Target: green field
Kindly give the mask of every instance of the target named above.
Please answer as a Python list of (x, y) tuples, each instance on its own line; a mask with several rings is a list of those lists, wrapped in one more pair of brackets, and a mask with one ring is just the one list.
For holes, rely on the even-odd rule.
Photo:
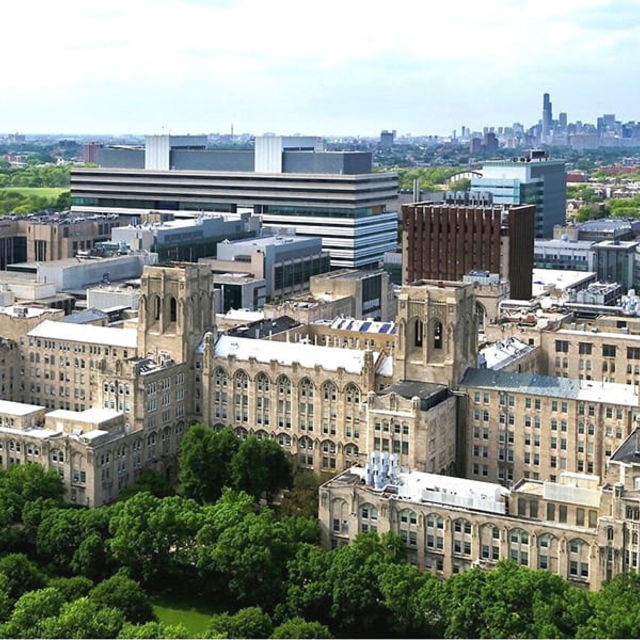
[(164, 623), (172, 625), (181, 624), (186, 628), (191, 637), (202, 637), (207, 629), (212, 615), (219, 612), (213, 605), (203, 604), (197, 604), (168, 596), (161, 596), (152, 598), (153, 608), (159, 620)]
[(62, 193), (70, 189), (67, 187), (0, 187), (0, 191), (14, 191), (19, 192), (28, 197), (32, 195), (48, 198), (56, 198)]

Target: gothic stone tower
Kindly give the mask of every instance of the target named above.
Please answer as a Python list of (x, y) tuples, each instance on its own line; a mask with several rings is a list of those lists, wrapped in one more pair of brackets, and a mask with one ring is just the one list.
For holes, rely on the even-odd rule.
[(438, 383), (454, 387), (459, 383), (467, 368), (477, 366), (477, 328), (475, 296), (472, 285), (455, 282), (422, 281), (403, 286), (399, 297), (397, 315), (398, 333), (394, 364), (394, 379)]
[(142, 276), (137, 345), (139, 357), (151, 356), (157, 358), (162, 353), (166, 353), (177, 362), (187, 362), (192, 358), (195, 350), (205, 332), (214, 330), (212, 303), (213, 287), (210, 267), (189, 263), (173, 263), (165, 266), (145, 266)]

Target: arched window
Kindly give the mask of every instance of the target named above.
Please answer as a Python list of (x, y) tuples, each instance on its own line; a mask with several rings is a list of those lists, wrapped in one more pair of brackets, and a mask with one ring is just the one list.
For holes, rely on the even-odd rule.
[(557, 569), (558, 549), (557, 539), (552, 534), (543, 534), (538, 537), (538, 569), (554, 571)]
[(302, 449), (313, 450), (314, 448), (314, 444), (312, 439), (306, 436), (302, 436), (299, 441), (299, 447)]
[(170, 318), (170, 322), (176, 322), (177, 318), (177, 305), (175, 297), (171, 297), (169, 302)]
[[(427, 515), (425, 522), (425, 551), (433, 553), (442, 554), (444, 549), (444, 519), (438, 514), (432, 513)], [(443, 568), (441, 556), (436, 556), (436, 569), (441, 572)]]
[(270, 389), (270, 381), (267, 375), (262, 372), (256, 375), (256, 388), (258, 392), (268, 392)]
[(300, 397), (308, 400), (313, 399), (314, 393), (314, 386), (312, 382), (307, 378), (303, 378), (300, 383), (299, 387), (300, 391)]
[(344, 534), (348, 533), (348, 521), (349, 511), (347, 502), (342, 499), (338, 498), (331, 501), (331, 515), (332, 531), (337, 534)]
[(573, 539), (567, 544), (569, 560), (569, 578), (589, 579), (589, 547), (582, 539)]
[(313, 454), (314, 444), (313, 440), (307, 436), (302, 436), (299, 440), (298, 444), (299, 450), (299, 461), (301, 466), (307, 467), (312, 467), (314, 462), (313, 458)]
[(52, 449), (50, 455), (52, 463), (53, 462), (59, 463), (63, 463), (64, 461), (64, 452), (58, 449)]
[(346, 386), (345, 392), (345, 400), (347, 404), (360, 404), (360, 391), (358, 387), (354, 384), (351, 383)]
[(256, 385), (255, 408), (255, 419), (257, 424), (268, 426), (270, 422), (270, 400), (269, 395), (270, 385), (270, 381), (268, 377), (265, 373), (261, 372), (257, 374), (255, 379)]
[(337, 386), (331, 381), (326, 381), (322, 386), (322, 408), (321, 406), (322, 413), (321, 417), (322, 423), (322, 430), (323, 434), (333, 436), (337, 434), (337, 422), (338, 406), (337, 404), (338, 390)]
[(517, 563), (528, 567), (529, 559), (529, 536), (527, 532), (521, 529), (514, 529), (509, 532), (509, 557)]
[(234, 392), (233, 396), (234, 408), (234, 418), (236, 422), (248, 423), (248, 401), (249, 397), (248, 392), (248, 385), (249, 379), (247, 374), (244, 371), (240, 370), (234, 374)]
[(283, 447), (289, 448), (291, 445), (291, 438), (292, 437), (287, 434), (281, 434), (283, 433), (279, 434), (278, 435), (276, 439), (279, 445)]
[(500, 532), (498, 528), (491, 524), (485, 524), (480, 527), (480, 554), (482, 559), (488, 561), (497, 562), (500, 558)]
[(337, 461), (336, 460), (336, 443), (330, 440), (326, 440), (322, 442), (322, 465), (323, 469), (327, 469), (331, 470), (336, 468)]
[(405, 526), (406, 527), (412, 525), (417, 525), (417, 516), (416, 512), (410, 509), (402, 509), (399, 514), (399, 521), (401, 527)]
[(377, 531), (378, 512), (376, 507), (366, 502), (365, 504), (361, 505), (359, 509), (360, 531), (362, 532)]
[(248, 375), (243, 371), (241, 370), (236, 372), (234, 377), (235, 383), (235, 389), (238, 391), (248, 390)]
[(218, 387), (226, 387), (228, 378), (226, 373), (224, 369), (220, 368), (216, 368), (214, 372), (214, 385)]
[(471, 535), (472, 529), (470, 521), (463, 519), (456, 519), (453, 524), (453, 553), (458, 555), (471, 556)]
[(314, 398), (315, 388), (312, 382), (307, 378), (303, 378), (299, 384), (299, 427), (301, 431), (305, 431), (312, 432), (314, 429)]
[(234, 434), (239, 438), (245, 440), (248, 436), (248, 430), (242, 427), (238, 427), (234, 429)]
[(328, 381), (322, 384), (322, 396), (324, 400), (335, 401), (337, 398), (337, 387), (332, 381)]
[(359, 449), (357, 445), (353, 444), (346, 445), (344, 450), (346, 459), (350, 462), (354, 462), (358, 460), (359, 454)]
[(422, 347), (423, 343), (423, 332), (424, 334), (423, 322), (419, 319), (415, 319), (414, 324), (414, 347)]
[(291, 395), (291, 384), (289, 379), (286, 375), (281, 375), (277, 380), (277, 389), (279, 395)]
[(433, 325), (433, 349), (442, 349), (443, 343), (443, 327), (442, 323), (438, 320), (436, 320)]
[(255, 434), (256, 438), (260, 440), (267, 440), (269, 439), (269, 435), (266, 431), (262, 430), (258, 430)]

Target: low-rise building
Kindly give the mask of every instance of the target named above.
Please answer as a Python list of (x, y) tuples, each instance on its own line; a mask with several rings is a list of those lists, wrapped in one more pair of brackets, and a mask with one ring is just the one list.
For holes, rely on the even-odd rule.
[[(286, 235), (267, 235), (257, 238), (235, 241), (227, 241), (219, 243), (217, 249), (217, 259), (206, 258), (199, 261), (210, 266), (214, 274), (234, 274), (248, 275), (264, 281), (263, 298), (270, 300), (274, 298), (284, 298), (308, 290), (310, 277), (330, 271), (329, 252), (323, 251), (321, 238), (301, 237)], [(251, 309), (260, 308), (252, 305)]]

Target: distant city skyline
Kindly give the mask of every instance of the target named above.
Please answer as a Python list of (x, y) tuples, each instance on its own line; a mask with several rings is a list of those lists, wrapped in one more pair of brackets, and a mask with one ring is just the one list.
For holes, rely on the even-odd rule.
[(0, 131), (33, 133), (116, 134), (229, 132), (232, 122), (235, 132), (378, 136), (381, 129), (396, 129), (399, 135), (447, 135), (465, 125), (473, 130), (521, 122), (526, 128), (540, 121), (542, 93), (550, 93), (555, 114), (566, 111), (570, 121), (594, 122), (602, 113), (614, 113), (621, 121), (640, 120), (640, 54), (640, 5), (634, 0), (566, 0), (560, 3), (518, 0), (461, 1), (456, 7), (406, 0), (393, 3), (327, 0), (320, 5), (281, 0), (266, 3), (253, 0), (113, 0), (108, 3), (82, 3), (71, 0), (60, 5), (36, 0), (26, 0), (6, 8), (6, 23), (14, 26), (3, 33), (4, 54), (12, 57), (3, 72), (4, 101), (0, 114)]

